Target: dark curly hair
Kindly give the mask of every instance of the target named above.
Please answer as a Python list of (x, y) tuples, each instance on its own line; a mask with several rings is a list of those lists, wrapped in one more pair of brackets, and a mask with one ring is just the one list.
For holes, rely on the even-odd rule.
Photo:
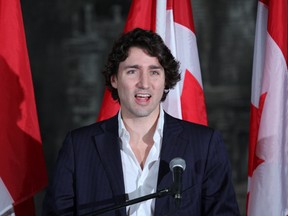
[(160, 36), (152, 31), (144, 30), (139, 28), (135, 28), (135, 29), (127, 33), (121, 35), (119, 39), (115, 42), (111, 52), (108, 57), (108, 60), (105, 66), (103, 73), (106, 81), (106, 85), (111, 92), (114, 100), (119, 100), (118, 91), (111, 84), (111, 76), (117, 75), (118, 69), (120, 62), (125, 61), (128, 56), (130, 47), (137, 47), (144, 50), (149, 55), (153, 57), (157, 57), (159, 62), (164, 69), (165, 73), (165, 89), (161, 101), (164, 101), (170, 89), (172, 89), (180, 79), (179, 67), (179, 63), (174, 57), (169, 49), (164, 43)]

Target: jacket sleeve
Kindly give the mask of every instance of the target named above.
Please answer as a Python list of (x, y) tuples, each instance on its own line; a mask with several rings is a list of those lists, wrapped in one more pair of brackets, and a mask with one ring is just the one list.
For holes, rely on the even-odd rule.
[(215, 216), (218, 215), (225, 216), (240, 215), (238, 205), (236, 199), (231, 177), (231, 168), (227, 152), (226, 153), (225, 145), (222, 138), (218, 132), (214, 132), (211, 138), (209, 148), (207, 155), (205, 170), (202, 185), (202, 215), (211, 215)]
[(71, 133), (68, 133), (65, 139), (62, 147), (59, 153), (56, 165), (51, 183), (48, 187), (43, 203), (42, 216), (58, 215), (74, 215), (74, 195), (75, 197), (73, 184), (74, 174), (74, 154)]

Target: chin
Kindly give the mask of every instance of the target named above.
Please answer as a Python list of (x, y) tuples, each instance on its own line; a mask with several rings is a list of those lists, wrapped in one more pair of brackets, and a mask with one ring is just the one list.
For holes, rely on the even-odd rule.
[(138, 112), (133, 114), (135, 115), (133, 116), (140, 117), (147, 117), (152, 113), (150, 112)]
[(136, 110), (133, 112), (134, 116), (141, 117), (147, 117), (151, 115), (152, 115), (155, 110), (138, 110), (140, 109)]

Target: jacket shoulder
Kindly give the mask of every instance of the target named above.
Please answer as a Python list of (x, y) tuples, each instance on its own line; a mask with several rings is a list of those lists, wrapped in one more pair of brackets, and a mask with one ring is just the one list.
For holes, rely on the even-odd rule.
[(197, 132), (208, 133), (208, 134), (216, 132), (215, 131), (215, 129), (211, 128), (211, 127), (195, 123), (180, 119), (174, 117), (166, 113), (165, 114), (165, 120), (168, 125), (172, 125), (174, 124), (179, 126), (185, 131), (190, 131)]
[(105, 131), (109, 131), (113, 132), (117, 131), (118, 127), (118, 122), (117, 115), (111, 118), (101, 121), (93, 123), (92, 124), (81, 127), (75, 129), (70, 132), (71, 136), (91, 136), (95, 136), (104, 133)]

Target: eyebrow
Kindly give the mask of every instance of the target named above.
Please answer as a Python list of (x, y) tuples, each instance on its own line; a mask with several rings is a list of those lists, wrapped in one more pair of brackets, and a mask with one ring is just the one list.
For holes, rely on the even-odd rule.
[(140, 68), (139, 65), (128, 65), (124, 67), (124, 69), (128, 69), (133, 68), (137, 69)]
[[(128, 65), (123, 68), (125, 69), (129, 69), (133, 68), (138, 69), (142, 67), (138, 65)], [(156, 65), (151, 65), (150, 64), (149, 69), (163, 69), (163, 67), (159, 65), (160, 66)]]
[(149, 66), (149, 69), (163, 69), (163, 67), (159, 65), (160, 66), (156, 65), (153, 65)]

